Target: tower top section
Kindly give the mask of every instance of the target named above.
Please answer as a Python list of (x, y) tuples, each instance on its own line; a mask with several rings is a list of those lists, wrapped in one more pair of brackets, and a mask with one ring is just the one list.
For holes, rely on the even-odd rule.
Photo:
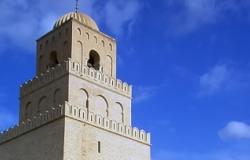
[(83, 13), (77, 12), (72, 12), (68, 13), (61, 17), (56, 21), (54, 25), (54, 29), (57, 29), (58, 28), (68, 21), (72, 20), (73, 19), (86, 26), (94, 30), (99, 31), (99, 29), (96, 23), (92, 18), (87, 15)]

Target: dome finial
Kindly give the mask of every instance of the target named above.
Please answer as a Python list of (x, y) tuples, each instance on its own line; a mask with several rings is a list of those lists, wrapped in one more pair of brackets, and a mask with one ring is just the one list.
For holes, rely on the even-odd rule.
[(79, 0), (76, 0), (76, 4), (75, 11), (77, 14), (79, 10)]

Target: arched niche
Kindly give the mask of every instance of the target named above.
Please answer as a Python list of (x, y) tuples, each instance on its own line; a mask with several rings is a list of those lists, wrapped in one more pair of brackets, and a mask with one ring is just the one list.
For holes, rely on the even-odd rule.
[(78, 62), (82, 64), (83, 62), (83, 43), (81, 41), (77, 41), (76, 44), (75, 51), (72, 56), (73, 56), (73, 60), (76, 62)]
[(63, 46), (63, 50), (64, 56), (68, 55), (69, 49), (69, 44), (67, 40), (65, 42), (64, 40)]
[(82, 33), (81, 29), (79, 28), (77, 28), (78, 34), (81, 35)]
[(110, 119), (117, 121), (115, 122), (123, 123), (124, 121), (123, 105), (121, 103), (117, 102), (112, 106), (110, 108)]
[(57, 106), (63, 104), (62, 93), (61, 89), (56, 89), (54, 93), (53, 100), (53, 104), (55, 108)]
[(48, 97), (44, 96), (42, 97), (41, 97), (38, 103), (38, 112), (40, 113), (44, 111), (45, 111), (48, 106), (48, 103), (47, 98)]
[(113, 61), (111, 56), (107, 55), (109, 56), (106, 56), (107, 62), (106, 67), (107, 65), (107, 74), (111, 75), (112, 76), (113, 65)]
[(29, 102), (25, 105), (24, 114), (24, 118), (26, 119), (31, 118), (32, 114), (32, 104), (33, 103)]
[(91, 50), (89, 54), (89, 58), (87, 64), (88, 67), (90, 68), (94, 68), (95, 70), (99, 70), (100, 68), (100, 57), (98, 53), (94, 50)]
[(88, 102), (89, 96), (88, 91), (82, 88), (78, 90), (77, 95), (74, 100), (75, 100), (75, 102), (80, 108), (84, 109), (88, 109)]
[(100, 96), (95, 97), (94, 100), (94, 112), (95, 114), (100, 115), (104, 117), (108, 117), (108, 103), (105, 97), (98, 95)]
[(111, 52), (113, 49), (113, 48), (112, 44), (109, 44), (110, 50)]

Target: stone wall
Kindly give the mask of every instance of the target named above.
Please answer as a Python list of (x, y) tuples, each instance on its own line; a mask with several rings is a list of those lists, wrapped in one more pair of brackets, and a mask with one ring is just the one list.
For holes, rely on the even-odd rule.
[(27, 132), (25, 134), (21, 134), (1, 144), (0, 142), (0, 159), (3, 160), (62, 160), (63, 158), (63, 150), (64, 128), (64, 119), (59, 119), (48, 124)]

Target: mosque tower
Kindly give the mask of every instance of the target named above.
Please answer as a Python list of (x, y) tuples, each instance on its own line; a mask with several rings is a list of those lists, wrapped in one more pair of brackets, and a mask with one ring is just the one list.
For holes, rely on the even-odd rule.
[(5, 131), (0, 134), (0, 159), (3, 160), (150, 160), (150, 134), (131, 126), (131, 109), (132, 87), (126, 83), (116, 78), (116, 40), (100, 31), (95, 21), (84, 13), (76, 12), (67, 13), (56, 21), (52, 30), (37, 40), (36, 75), (33, 79), (26, 82), (20, 87), (20, 119), (19, 124)]

